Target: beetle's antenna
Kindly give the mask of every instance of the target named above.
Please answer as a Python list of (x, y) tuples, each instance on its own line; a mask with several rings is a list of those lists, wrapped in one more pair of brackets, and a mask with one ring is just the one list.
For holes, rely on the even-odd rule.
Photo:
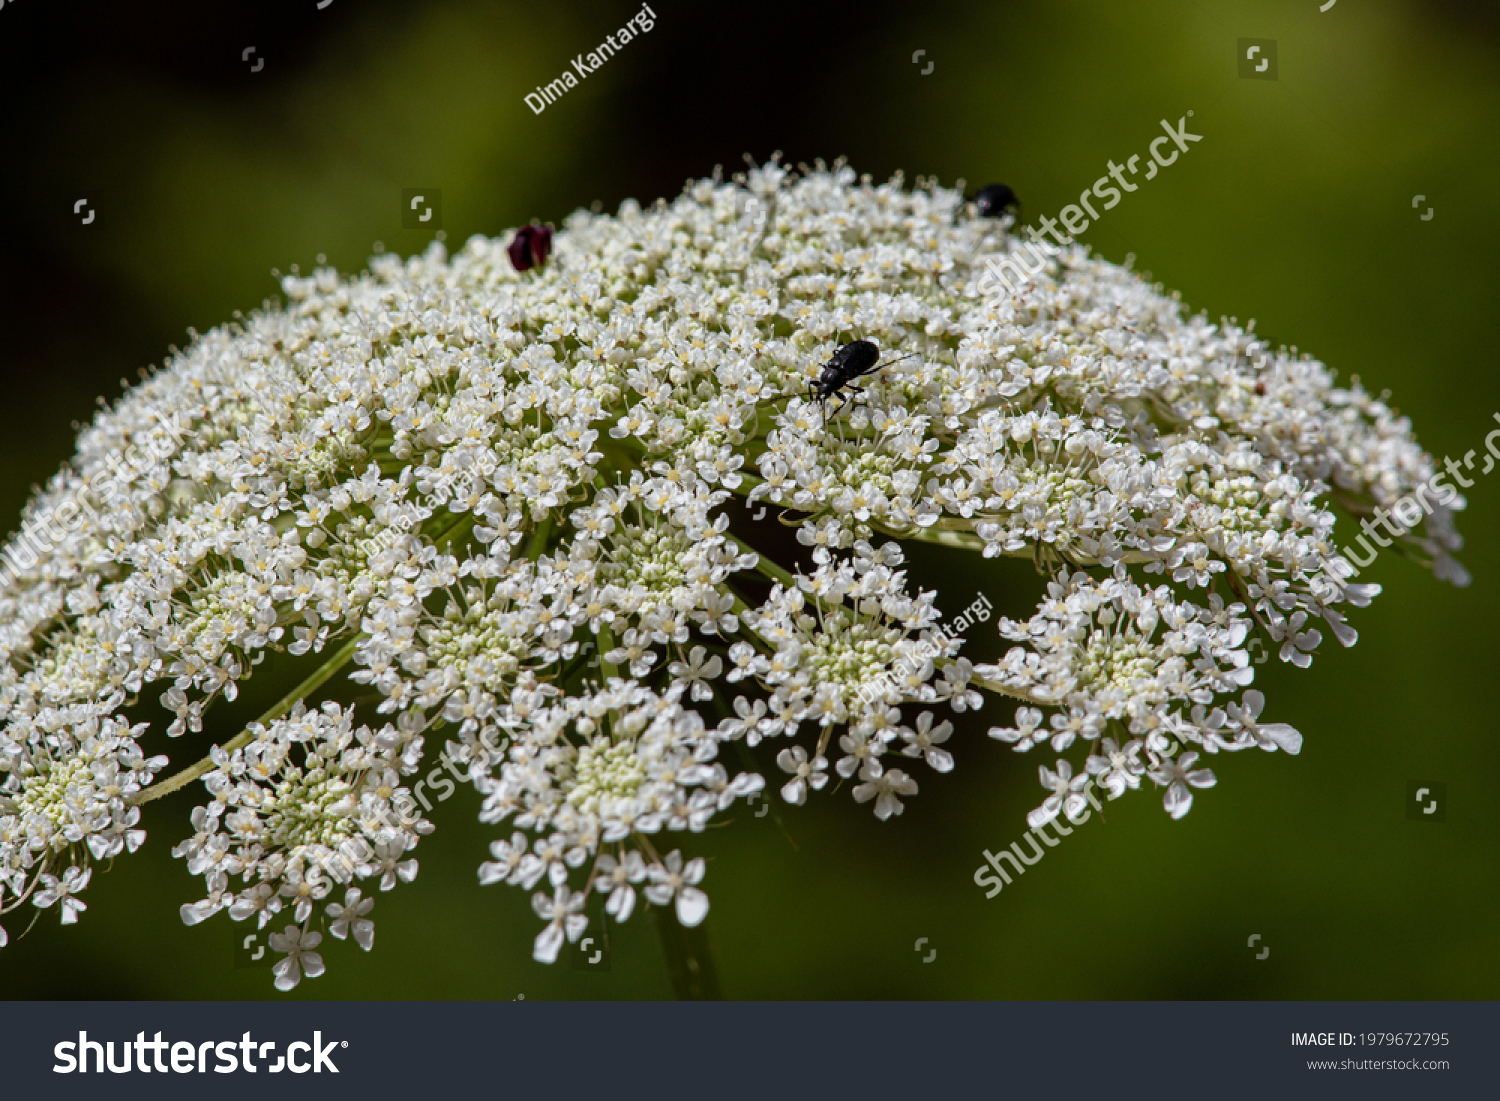
[(878, 365), (872, 368), (866, 373), (871, 374), (885, 367), (912, 357), (920, 355), (920, 352), (913, 352)]

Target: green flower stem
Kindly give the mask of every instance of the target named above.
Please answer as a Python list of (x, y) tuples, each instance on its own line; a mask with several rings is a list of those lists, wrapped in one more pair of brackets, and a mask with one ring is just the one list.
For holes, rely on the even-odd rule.
[[(770, 795), (775, 790), (772, 784), (763, 789), (761, 797), (766, 800), (770, 816), (787, 841), (794, 852), (800, 852), (800, 847), (791, 833)], [(747, 772), (760, 773), (760, 767), (745, 744), (743, 738), (736, 738), (733, 742), (734, 747)], [(716, 692), (714, 701), (722, 716), (729, 717), (730, 712), (727, 704), (722, 702)]]
[[(632, 437), (627, 436), (619, 440), (605, 436), (600, 436), (595, 445), (605, 457), (607, 463), (623, 471), (640, 468), (644, 460), (650, 457), (644, 448)], [(609, 414), (605, 419), (611, 419), (615, 414)]]
[(458, 516), (457, 520), (444, 529), (430, 536), (435, 547), (442, 542), (447, 543), (447, 553), (452, 553), (452, 545), (456, 540), (465, 535), (475, 522), (475, 517), (471, 511)]
[(975, 675), (971, 675), (970, 683), (983, 689), (1041, 706), (1055, 706), (1055, 701), (1039, 700), (1035, 699), (1030, 695), (1011, 689), (997, 682)]
[(746, 546), (744, 550), (751, 550), (754, 554), (754, 567), (770, 579), (781, 581), (781, 587), (789, 591), (796, 588), (796, 578), (753, 547)]
[[(967, 550), (984, 550), (985, 542), (974, 533), (963, 531), (935, 530), (918, 528), (901, 530), (892, 529), (882, 524), (872, 523), (872, 527), (896, 539), (918, 541)], [(1028, 556), (1033, 552), (1029, 550), (1025, 552)]]
[[(357, 646), (366, 636), (360, 634), (350, 639), (305, 680), (255, 721), (264, 725), (284, 716), (301, 700), (324, 684), (352, 658)], [(137, 806), (175, 791), (217, 767), (210, 755), (182, 771), (137, 793), (129, 802)], [(247, 744), (256, 735), (248, 728), (228, 741), (223, 748), (225, 752), (232, 753)]]
[(764, 638), (745, 621), (745, 616), (752, 610), (740, 592), (729, 584), (730, 593), (734, 598), (733, 612), (738, 616), (740, 623), (739, 636), (748, 642), (767, 657), (774, 657), (777, 648)]
[[(301, 700), (322, 686), (351, 659), (359, 643), (368, 636), (360, 634), (350, 639), (305, 680), (255, 721), (264, 725), (284, 716)], [(129, 802), (133, 805), (139, 805), (169, 794), (216, 768), (211, 755), (184, 770), (137, 793)], [(445, 539), (450, 543), (475, 521), (471, 512), (457, 516), (443, 528), (429, 535), (434, 545)], [(255, 735), (247, 728), (224, 745), (224, 750), (230, 754), (247, 744)]]
[(598, 640), (601, 662), (601, 670), (606, 680), (619, 675), (618, 667), (609, 661), (604, 656), (615, 648), (615, 642), (610, 628), (605, 624), (601, 623)]
[[(923, 542), (966, 550), (984, 550), (986, 543), (978, 535), (966, 530), (953, 530), (943, 527), (943, 520), (932, 528), (895, 529), (873, 522), (872, 527), (896, 539)], [(1137, 551), (1129, 551), (1122, 554), (1118, 560), (1128, 564), (1140, 564), (1155, 560), (1156, 556)], [(1021, 550), (1001, 551), (1003, 557), (1034, 558), (1036, 554), (1035, 546), (1029, 545)], [(1096, 559), (1074, 558), (1073, 562), (1082, 567), (1094, 567), (1100, 565)]]
[(676, 997), (680, 1000), (721, 1000), (716, 969), (708, 941), (705, 922), (691, 928), (682, 926), (671, 907), (652, 906), (651, 912), (656, 923)]
[(1237, 569), (1231, 567), (1222, 574), (1232, 593), (1242, 601), (1268, 639), (1274, 639), (1275, 635), (1270, 626), (1261, 615), (1254, 600), (1246, 589)]
[(553, 517), (550, 511), (538, 526), (528, 547), (526, 558), (535, 563), (545, 551), (553, 526)]

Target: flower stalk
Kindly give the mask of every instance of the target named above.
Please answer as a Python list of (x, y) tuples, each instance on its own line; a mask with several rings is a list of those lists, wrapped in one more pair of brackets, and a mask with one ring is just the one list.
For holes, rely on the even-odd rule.
[(722, 1000), (718, 976), (705, 925), (690, 928), (682, 926), (670, 912), (656, 907), (653, 915), (675, 996), (679, 1000)]
[[(232, 754), (250, 742), (256, 735), (256, 729), (281, 718), (324, 685), (351, 660), (361, 639), (356, 637), (348, 640), (303, 681), (291, 690), (243, 731), (226, 742), (221, 748), (225, 754)], [(206, 774), (218, 766), (210, 755), (169, 778), (158, 782), (136, 793), (128, 802), (138, 806), (172, 793)]]

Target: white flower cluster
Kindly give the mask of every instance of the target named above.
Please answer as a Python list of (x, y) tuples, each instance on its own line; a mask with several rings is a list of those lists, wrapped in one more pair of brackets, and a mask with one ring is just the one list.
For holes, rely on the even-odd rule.
[[(639, 684), (614, 677), (608, 687), (567, 698), (532, 712), (528, 736), (513, 745), (495, 777), (480, 777), (477, 787), (486, 796), (480, 820), (499, 824), (513, 817), (516, 833), (491, 845), (494, 860), (480, 866), (481, 883), (506, 882), (529, 890), (544, 880), (554, 893), (533, 895), (534, 910), (548, 923), (536, 941), (534, 955), (539, 961), (553, 963), (565, 939), (575, 941), (588, 924), (583, 909), (591, 889), (608, 895), (604, 911), (623, 923), (635, 908), (635, 885), (646, 881), (645, 894), (657, 906), (675, 902), (677, 917), (687, 927), (700, 923), (708, 910), (707, 897), (699, 887), (705, 863), (701, 857), (685, 863), (677, 850), (661, 859), (649, 838), (665, 829), (701, 832), (715, 813), (762, 789), (765, 781), (756, 773), (729, 774), (714, 758), (727, 733), (706, 728), (702, 717), (680, 705), (681, 686), (660, 695)], [(590, 863), (581, 890), (569, 886), (570, 870)]]
[[(1042, 765), (1042, 785), (1054, 792), (1030, 817), (1033, 827), (1051, 820), (1069, 797), (1081, 811), (1080, 789), (1089, 774), (1098, 775), (1112, 799), (1137, 786), (1147, 764), (1136, 756), (1144, 749), (1158, 766), (1149, 776), (1169, 788), (1163, 803), (1175, 819), (1186, 813), (1192, 801), (1172, 767), (1189, 767), (1197, 755), (1189, 751), (1174, 765), (1170, 753), (1189, 742), (1210, 753), (1255, 747), (1299, 753), (1302, 735), (1286, 724), (1255, 725), (1264, 696), (1253, 690), (1245, 692), (1244, 704), (1208, 709), (1214, 701), (1250, 682), (1254, 673), (1243, 645), (1253, 624), (1242, 604), (1227, 604), (1216, 594), (1209, 594), (1206, 607), (1179, 600), (1165, 584), (1154, 590), (1138, 586), (1118, 564), (1109, 578), (1097, 581), (1082, 572), (1050, 583), (1046, 601), (1028, 623), (1000, 620), (1001, 635), (1031, 647), (1012, 649), (998, 665), (977, 668), (1016, 696), (1057, 708), (1044, 728), (1042, 710), (1029, 706), (1018, 708), (1016, 727), (992, 729), (989, 734), (1023, 752), (1042, 742), (1061, 754), (1079, 739), (1106, 752), (1087, 757), (1087, 772), (1072, 780), (1069, 761), (1059, 761), (1056, 773)], [(1216, 778), (1208, 771), (1194, 774), (1193, 786), (1210, 786)], [(1123, 748), (1105, 732), (1130, 735)]]
[[(947, 702), (958, 712), (981, 704), (980, 694), (967, 686), (972, 669), (967, 659), (953, 659), (961, 644), (935, 629), (939, 614), (929, 591), (913, 599), (906, 594), (900, 547), (890, 542), (877, 549), (862, 540), (856, 543), (852, 560), (838, 560), (822, 545), (812, 552), (818, 567), (789, 590), (777, 583), (763, 606), (745, 616), (757, 645), (742, 641), (731, 648), (732, 667), (727, 679), (753, 678), (769, 691), (769, 699), (735, 699), (736, 717), (725, 721), (722, 729), (754, 746), (765, 736), (795, 737), (803, 722), (815, 722), (820, 730), (812, 759), (800, 745), (779, 752), (777, 762), (794, 777), (781, 790), (788, 802), (803, 804), (808, 789), (821, 789), (827, 781), (825, 754), (836, 726), (845, 729), (838, 742), (845, 755), (835, 765), (840, 777), (859, 776), (852, 796), (861, 803), (878, 796), (875, 812), (882, 820), (904, 809), (896, 794), (916, 795), (918, 784), (899, 769), (887, 773), (879, 758), (900, 739), (908, 756), (924, 755), (938, 772), (952, 769), (951, 757), (933, 744), (945, 740), (952, 728), (947, 722), (931, 731), (932, 712), (921, 712), (916, 730), (902, 725), (899, 704)], [(804, 542), (815, 542), (816, 529), (809, 525), (800, 530)], [(943, 679), (933, 680), (940, 662)]]
[[(378, 876), (384, 891), (416, 874), (416, 862), (403, 857), (432, 826), (421, 817), (400, 778), (416, 771), (422, 759), (422, 736), (388, 725), (379, 732), (353, 725), (352, 712), (331, 701), (310, 712), (299, 702), (288, 717), (266, 726), (251, 723), (252, 740), (230, 753), (216, 746), (209, 755), (217, 767), (203, 778), (211, 800), (191, 813), (195, 834), (174, 848), (173, 855), (186, 859), (190, 871), (204, 876), (209, 893), (202, 901), (181, 907), (183, 920), (192, 926), (226, 907), (235, 921), (254, 918), (262, 929), (285, 907), (290, 909), (297, 924), (274, 936), (305, 946), (314, 912), (336, 885)], [(295, 951), (278, 965), (278, 988), (291, 989), (301, 978)], [(373, 921), (361, 918), (359, 942), (367, 951), (372, 945)], [(336, 920), (344, 908), (360, 906), (356, 888), (343, 909), (334, 904), (326, 908)], [(365, 900), (363, 914), (373, 907), (373, 900)]]
[[(943, 773), (955, 765), (933, 707), (977, 708), (983, 689), (1023, 699), (1014, 726), (991, 732), (1016, 747), (1088, 745), (1079, 767), (1115, 796), (1152, 778), (1175, 817), (1213, 780), (1196, 755), (1257, 745), (1297, 752), (1301, 738), (1286, 725), (1260, 723), (1243, 645), (1254, 628), (1306, 666), (1325, 628), (1352, 644), (1345, 613), (1378, 590), (1348, 583), (1329, 504), (1360, 514), (1391, 504), (1434, 472), (1403, 418), (1308, 357), (1270, 351), (1249, 330), (1185, 315), (1176, 299), (1078, 248), (1057, 253), (1020, 293), (985, 303), (976, 290), (986, 259), (1016, 248), (1005, 227), (933, 182), (875, 184), (840, 165), (792, 174), (776, 163), (735, 181), (698, 180), (673, 202), (569, 217), (547, 266), (518, 274), (502, 240), (473, 239), (450, 262), (440, 245), (406, 261), (382, 255), (354, 279), (326, 270), (282, 280), (287, 301), (202, 336), (83, 431), (76, 456), (31, 503), (24, 521), (52, 538), (0, 582), (0, 912), (31, 902), (75, 919), (95, 863), (141, 843), (139, 804), (201, 775), (210, 794), (178, 851), (209, 892), (183, 912), (191, 924), (221, 909), (264, 923), (287, 907), (296, 922), (275, 936), (278, 986), (322, 972), (316, 913), (367, 948), (374, 930), (355, 879), (410, 880), (424, 821), (401, 781), (421, 766), (425, 732), (446, 727), (492, 822), (512, 821), (480, 878), (537, 888), (537, 958), (550, 960), (590, 922), (589, 899), (622, 921), (642, 894), (689, 925), (704, 917), (703, 860), (652, 846), (661, 830), (695, 831), (764, 783), (715, 761), (721, 743), (783, 738), (784, 798), (799, 804), (835, 770), (882, 820), (899, 813), (918, 781), (886, 762), (891, 751)], [(1001, 625), (1020, 646), (995, 665), (973, 668), (939, 624), (932, 593), (909, 594), (898, 539), (1031, 559), (1055, 578), (1034, 617)], [(311, 674), (285, 702), (167, 782), (140, 740), (197, 734), (271, 652)], [(826, 424), (809, 385), (837, 347), (860, 338), (903, 360), (860, 380), (863, 393)], [(727, 530), (732, 500), (775, 505), (813, 557), (811, 572), (793, 573)], [(362, 686), (388, 725), (356, 729), (347, 705), (301, 705), (353, 661), (335, 687)], [(1408, 547), (1456, 580), (1450, 513), (1437, 507)], [(1082, 783), (1067, 760), (1043, 772), (1046, 816), (1063, 809)], [(166, 721), (135, 723), (149, 689)], [(694, 704), (718, 707), (719, 725), (706, 726)]]

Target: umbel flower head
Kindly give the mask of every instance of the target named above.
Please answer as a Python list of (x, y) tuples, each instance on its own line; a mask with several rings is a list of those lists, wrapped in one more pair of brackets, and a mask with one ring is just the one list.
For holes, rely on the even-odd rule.
[[(373, 946), (372, 894), (412, 880), (441, 772), (476, 786), (497, 836), (478, 879), (532, 892), (538, 960), (549, 961), (604, 913), (621, 922), (646, 905), (696, 925), (710, 905), (692, 835), (767, 785), (725, 743), (775, 741), (782, 798), (798, 804), (827, 787), (830, 767), (884, 821), (963, 755), (942, 712), (978, 708), (988, 692), (1019, 699), (1013, 722), (989, 732), (1017, 750), (1049, 749), (1037, 822), (1071, 811), (1090, 775), (1113, 797), (1155, 785), (1174, 818), (1216, 780), (1202, 758), (1250, 747), (1297, 753), (1301, 734), (1266, 720), (1245, 645), (1256, 634), (1304, 667), (1327, 631), (1352, 645), (1346, 612), (1375, 596), (1336, 548), (1334, 504), (1358, 515), (1390, 506), (1435, 473), (1403, 417), (1308, 356), (1270, 350), (1250, 330), (1185, 314), (1176, 298), (1078, 247), (1056, 253), (1020, 292), (990, 295), (984, 263), (1015, 248), (1009, 219), (982, 218), (957, 190), (862, 179), (844, 165), (792, 173), (775, 163), (732, 180), (701, 179), (672, 201), (568, 218), (547, 265), (517, 272), (504, 239), (473, 238), (458, 255), (380, 256), (357, 278), (326, 270), (281, 281), (286, 301), (201, 336), (82, 432), (75, 456), (33, 500), (5, 554), (0, 627), (0, 911), (37, 906), (75, 922), (96, 864), (139, 847), (148, 800), (197, 779), (205, 790), (177, 853), (205, 888), (181, 913), (191, 925), (217, 913), (274, 928), (278, 988), (323, 973), (322, 932)], [(998, 619), (1014, 648), (994, 665), (971, 666), (927, 593), (907, 583), (903, 542), (1031, 559), (1053, 579), (1034, 613)], [(228, 708), (271, 650), (306, 678), (222, 747), (204, 744), (204, 711)], [(849, 408), (826, 421), (809, 384), (837, 347), (859, 338), (905, 360), (867, 376)], [(794, 572), (728, 530), (730, 510), (764, 507), (795, 528), (810, 563)], [(1405, 549), (1460, 582), (1452, 495), (1402, 538)]]

